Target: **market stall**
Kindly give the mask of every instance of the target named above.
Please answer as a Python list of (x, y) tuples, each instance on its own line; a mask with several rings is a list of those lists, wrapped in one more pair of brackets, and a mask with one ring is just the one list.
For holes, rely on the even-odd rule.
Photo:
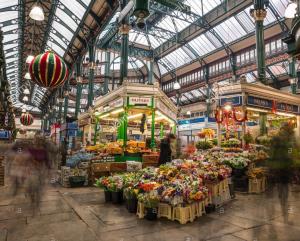
[(225, 86), (219, 89), (219, 102), (215, 113), (215, 117), (218, 124), (218, 139), (220, 144), (222, 134), (226, 135), (227, 138), (234, 136), (240, 139), (248, 132), (255, 138), (259, 136), (267, 136), (278, 132), (283, 123), (293, 124), (297, 133), (298, 137), (300, 133), (300, 110), (299, 105), (300, 101), (300, 97), (267, 86), (256, 84), (241, 83), (233, 85)]

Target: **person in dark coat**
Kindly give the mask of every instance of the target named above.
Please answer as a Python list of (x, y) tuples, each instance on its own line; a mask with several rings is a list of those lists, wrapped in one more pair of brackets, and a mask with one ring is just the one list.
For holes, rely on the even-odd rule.
[(175, 141), (176, 140), (176, 136), (175, 135), (170, 133), (162, 140), (161, 141), (160, 148), (159, 165), (164, 164), (171, 161), (172, 159), (172, 154), (171, 143)]

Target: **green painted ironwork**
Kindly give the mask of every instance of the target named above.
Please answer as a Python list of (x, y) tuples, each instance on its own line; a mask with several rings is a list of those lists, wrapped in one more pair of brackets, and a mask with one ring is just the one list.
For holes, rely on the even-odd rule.
[(82, 64), (81, 66), (82, 59), (80, 58), (79, 57), (76, 63), (76, 77), (77, 83), (76, 98), (75, 115), (75, 116), (77, 119), (80, 112), (80, 104), (82, 93), (82, 83), (81, 79), (82, 69)]
[(255, 20), (256, 40), (256, 50), (257, 70), (258, 80), (262, 83), (266, 84), (266, 73), (265, 54), (265, 50), (264, 29), (264, 20), (266, 16), (267, 13), (265, 9), (265, 0), (255, 0), (254, 5), (254, 9), (251, 9), (251, 15), (254, 19)]
[(160, 123), (160, 139), (163, 139), (164, 137), (164, 127), (163, 123)]
[(89, 76), (88, 93), (88, 98), (87, 109), (93, 105), (94, 95), (94, 73), (95, 55), (95, 39), (94, 39), (90, 42), (89, 46), (88, 51), (89, 49), (89, 65), (90, 63), (89, 70)]
[(104, 94), (107, 94), (109, 89), (108, 90), (108, 86), (110, 79), (111, 74), (110, 67), (111, 57), (111, 53), (108, 51), (106, 51), (105, 56), (105, 73), (104, 88), (103, 87)]
[(264, 113), (260, 112), (259, 115), (259, 121), (260, 131), (260, 135), (266, 135), (267, 133), (267, 125), (266, 127), (267, 121), (267, 113)]
[(155, 136), (155, 110), (154, 101), (154, 97), (152, 97), (151, 100), (151, 108), (152, 112), (151, 115), (152, 113), (151, 124), (151, 142), (150, 146), (153, 151), (156, 147)]

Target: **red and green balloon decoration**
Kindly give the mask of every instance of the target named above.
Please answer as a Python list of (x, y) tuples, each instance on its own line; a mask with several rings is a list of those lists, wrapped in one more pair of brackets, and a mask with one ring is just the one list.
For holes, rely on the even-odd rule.
[(54, 53), (50, 51), (39, 55), (38, 55), (33, 59), (29, 66), (29, 71), (32, 81), (38, 85), (42, 87), (49, 88), (56, 88), (64, 84), (67, 78), (69, 73), (68, 68), (64, 60)]
[(22, 125), (27, 126), (31, 126), (29, 125), (33, 124), (34, 119), (32, 115), (29, 113), (23, 113), (20, 118), (20, 121)]

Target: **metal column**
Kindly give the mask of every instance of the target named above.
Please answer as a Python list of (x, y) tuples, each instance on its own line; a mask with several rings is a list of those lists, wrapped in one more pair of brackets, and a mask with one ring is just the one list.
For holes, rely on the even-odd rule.
[(88, 98), (87, 109), (93, 105), (94, 95), (94, 76), (95, 58), (95, 39), (93, 38), (90, 42), (88, 47), (89, 53), (89, 76), (88, 93)]
[(152, 59), (151, 58), (149, 66), (148, 79), (148, 84), (152, 85), (154, 81), (153, 80), (153, 74), (154, 60)]
[(204, 69), (204, 75), (205, 81), (207, 85), (207, 101), (206, 99), (207, 106), (206, 117), (209, 117), (211, 113), (211, 90), (212, 86), (209, 82), (209, 67), (207, 64)]
[(291, 90), (292, 94), (297, 94), (297, 89), (298, 79), (296, 65), (296, 60), (293, 56), (292, 58), (289, 58), (289, 81), (291, 86)]
[(255, 20), (256, 32), (256, 54), (257, 62), (258, 80), (262, 83), (266, 84), (265, 62), (265, 51), (264, 30), (264, 25), (263, 27), (264, 20), (267, 14), (267, 12), (265, 8), (265, 0), (254, 0), (254, 9), (251, 9), (251, 15), (254, 19)]
[(103, 89), (104, 93), (104, 95), (108, 93), (108, 88), (109, 82), (111, 75), (110, 70), (111, 54), (111, 53), (107, 51), (105, 54), (105, 76)]
[(69, 89), (68, 91), (69, 84), (67, 80), (66, 87), (64, 93), (64, 99), (65, 97), (64, 106), (64, 113), (63, 117), (65, 123), (66, 122), (67, 112), (68, 112), (69, 96)]
[(79, 57), (76, 63), (76, 78), (77, 84), (76, 99), (75, 114), (75, 118), (78, 118), (78, 116), (80, 112), (80, 104), (82, 93), (82, 75), (81, 77), (82, 71), (82, 59), (80, 58)]
[[(120, 85), (122, 85), (125, 80), (126, 82), (128, 75), (128, 62), (129, 42), (129, 34), (130, 28), (129, 21), (129, 17), (125, 17), (120, 26), (119, 31), (121, 35), (121, 54), (120, 73)], [(121, 7), (122, 9), (127, 5), (128, 1), (129, 0), (123, 0), (123, 3)]]

